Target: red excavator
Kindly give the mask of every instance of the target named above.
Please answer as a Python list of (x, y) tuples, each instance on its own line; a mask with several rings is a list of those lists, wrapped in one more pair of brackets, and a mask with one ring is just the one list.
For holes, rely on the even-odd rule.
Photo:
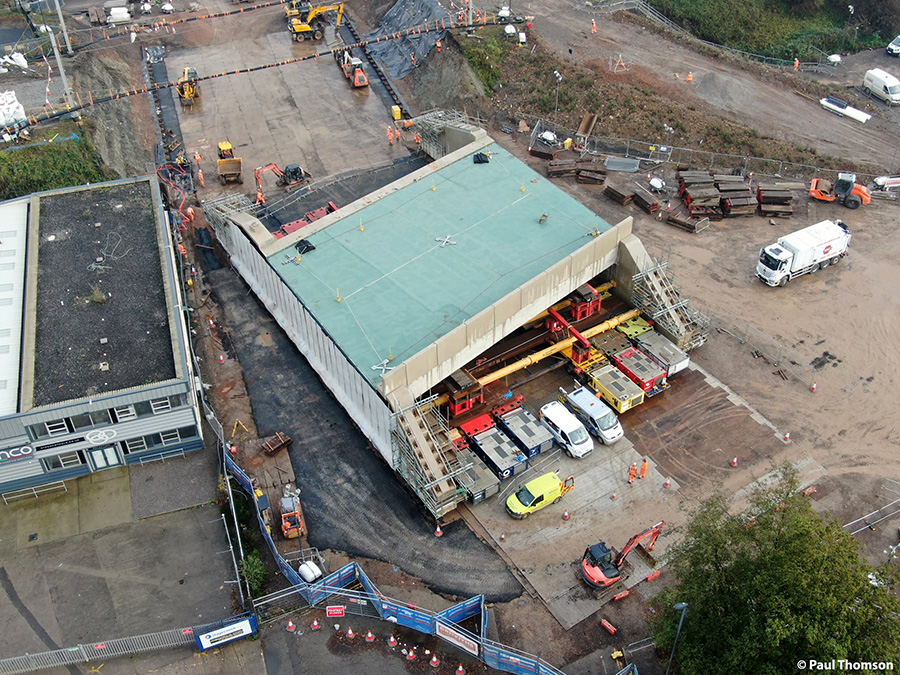
[(626, 544), (618, 555), (603, 542), (591, 546), (586, 550), (581, 563), (582, 576), (589, 585), (596, 588), (606, 588), (618, 582), (623, 577), (622, 568), (626, 558), (629, 554), (640, 542), (649, 537), (651, 539), (644, 549), (651, 551), (665, 523), (662, 521), (632, 537)]
[(265, 197), (262, 185), (262, 175), (267, 171), (272, 170), (277, 176), (277, 185), (284, 187), (289, 191), (293, 190), (311, 179), (311, 175), (297, 164), (288, 164), (283, 171), (276, 164), (272, 163), (265, 166), (256, 168), (254, 172), (257, 186), (257, 197), (256, 204), (266, 204)]

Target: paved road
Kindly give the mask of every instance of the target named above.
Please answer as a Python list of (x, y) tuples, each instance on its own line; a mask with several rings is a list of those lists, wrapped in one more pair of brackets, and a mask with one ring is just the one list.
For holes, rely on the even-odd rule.
[(433, 523), (358, 429), (294, 346), (234, 272), (224, 268), (208, 275), (217, 301), (223, 306), (244, 375), (260, 436), (283, 430), (295, 440), (290, 451), (308, 524), (310, 545), (323, 549), (333, 549), (394, 563), (438, 591), (464, 597), (484, 593), (490, 601), (506, 601), (518, 595), (522, 590), (500, 558), (459, 520), (447, 525), (440, 540), (433, 535)]

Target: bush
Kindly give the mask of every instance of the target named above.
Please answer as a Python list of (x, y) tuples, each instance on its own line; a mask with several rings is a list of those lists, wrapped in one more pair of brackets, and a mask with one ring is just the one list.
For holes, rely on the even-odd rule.
[(267, 577), (267, 570), (257, 551), (250, 551), (239, 564), (240, 571), (248, 586), (252, 597), (261, 597), (264, 593), (265, 585)]

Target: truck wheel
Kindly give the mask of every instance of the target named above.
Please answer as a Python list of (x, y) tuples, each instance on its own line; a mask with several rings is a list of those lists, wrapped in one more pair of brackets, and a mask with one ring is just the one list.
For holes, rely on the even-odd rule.
[(220, 182), (223, 186), (227, 184), (226, 183), (227, 181), (225, 176), (224, 175), (220, 175), (219, 178)]
[(553, 502), (553, 504), (557, 504), (561, 499), (561, 495), (560, 497), (557, 497)]
[(304, 35), (301, 33), (293, 33), (293, 37), (294, 41), (301, 42), (304, 40)]
[(848, 195), (845, 201), (845, 206), (850, 209), (855, 209), (861, 206), (861, 200), (858, 196), (850, 194), (852, 195)]
[(239, 184), (243, 184), (243, 179), (242, 175), (240, 175), (237, 177), (237, 181)]
[(818, 268), (820, 269), (824, 269), (830, 265), (828, 264), (830, 264), (828, 260), (826, 260), (819, 263)]
[(840, 257), (838, 255), (830, 260), (830, 264), (832, 265), (836, 265), (840, 261)]
[(531, 513), (526, 513), (522, 515), (522, 520), (527, 519), (530, 514)]
[(781, 278), (778, 284), (779, 287), (785, 287), (788, 281), (788, 278), (786, 276)]
[(320, 29), (316, 29), (312, 37), (316, 40), (321, 40), (323, 36), (323, 32)]
[(820, 268), (818, 264), (814, 265), (813, 265), (811, 269), (809, 271), (810, 274), (813, 274), (817, 272)]

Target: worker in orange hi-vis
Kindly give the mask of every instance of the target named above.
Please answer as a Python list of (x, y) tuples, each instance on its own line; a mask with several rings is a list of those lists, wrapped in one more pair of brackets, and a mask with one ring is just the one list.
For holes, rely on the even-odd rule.
[(641, 465), (638, 478), (643, 479), (646, 475), (649, 467), (649, 463), (647, 458), (645, 457)]
[(632, 463), (629, 468), (628, 473), (628, 483), (632, 485), (634, 481), (637, 474), (637, 467), (636, 463)]
[(400, 129), (395, 129), (394, 133), (395, 135), (395, 141), (398, 143), (402, 142), (401, 141), (401, 133)]
[(793, 65), (793, 69), (795, 72), (798, 71), (800, 62), (799, 63), (799, 58), (795, 58), (794, 64)]
[(597, 31), (596, 20), (592, 18), (591, 23), (591, 33), (595, 35)]
[(421, 137), (419, 132), (416, 132), (415, 135), (415, 142), (417, 146), (421, 144)]
[(439, 53), (441, 53), (442, 47), (442, 43), (440, 39), (439, 38), (436, 42), (436, 46), (438, 54)]
[(388, 126), (387, 129), (387, 135), (388, 141), (390, 145), (393, 145), (393, 131), (392, 127)]

